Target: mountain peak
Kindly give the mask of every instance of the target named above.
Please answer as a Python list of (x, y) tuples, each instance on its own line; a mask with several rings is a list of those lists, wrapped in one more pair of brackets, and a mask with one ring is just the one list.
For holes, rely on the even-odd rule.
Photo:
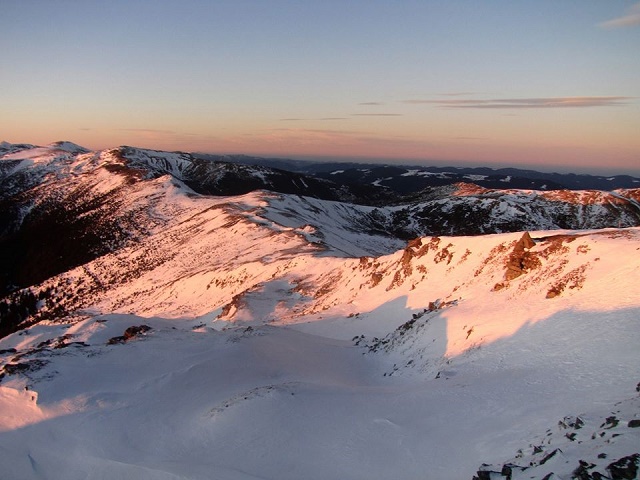
[(49, 144), (48, 147), (69, 152), (70, 153), (88, 153), (90, 150), (86, 148), (69, 141), (57, 141)]

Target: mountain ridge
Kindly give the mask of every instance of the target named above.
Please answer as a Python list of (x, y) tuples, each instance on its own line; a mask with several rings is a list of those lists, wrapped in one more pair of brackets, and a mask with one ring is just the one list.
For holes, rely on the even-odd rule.
[[(595, 478), (634, 467), (640, 439), (637, 393), (640, 250), (640, 226), (618, 227), (636, 222), (637, 190), (599, 191), (494, 190), (467, 183), (436, 187), (415, 194), (407, 204), (363, 205), (259, 188), (240, 195), (208, 195), (189, 187), (192, 156), (126, 147), (83, 153), (68, 143), (20, 150), (0, 158), (3, 293), (0, 305), (0, 463), (11, 478), (108, 478), (225, 479), (436, 478), (444, 480), (509, 478), (513, 480), (569, 478), (576, 472)], [(240, 183), (247, 172), (270, 184), (268, 169), (245, 170), (208, 163), (206, 185), (216, 186), (220, 166)], [(581, 227), (566, 230), (562, 221)]]
[(625, 174), (605, 175), (547, 172), (519, 168), (459, 167), (426, 166), (414, 164), (394, 164), (338, 161), (317, 162), (310, 160), (293, 160), (289, 159), (256, 157), (245, 155), (216, 155), (200, 153), (193, 153), (197, 158), (216, 159), (249, 165), (271, 166), (276, 168), (310, 174), (336, 181), (366, 183), (389, 187), (397, 193), (410, 194), (427, 187), (447, 185), (460, 182), (475, 182), (487, 188), (504, 189), (515, 188), (548, 190), (559, 189), (579, 190), (588, 189), (611, 190), (622, 188), (639, 188), (640, 178)]
[[(380, 188), (350, 191), (347, 187), (281, 171), (216, 162), (202, 162), (188, 154), (156, 151), (127, 147), (91, 152), (69, 142), (58, 142), (47, 147), (21, 148), (0, 158), (0, 224), (4, 289), (10, 291), (12, 285), (24, 287), (145, 238), (147, 234), (163, 223), (162, 216), (152, 212), (156, 203), (166, 197), (168, 204), (181, 195), (205, 197), (213, 191), (225, 202), (234, 202), (230, 196), (257, 191), (275, 190), (276, 196), (264, 193), (268, 204), (278, 205), (271, 219), (267, 208), (265, 221), (276, 220), (289, 228), (318, 230), (323, 225), (334, 225), (345, 231), (359, 230), (366, 234), (372, 250), (354, 249), (344, 243), (340, 248), (355, 255), (389, 253), (373, 244), (400, 244), (417, 237), (432, 235), (466, 235), (561, 228), (582, 229), (640, 225), (640, 189), (610, 192), (574, 191), (492, 190), (467, 184), (436, 187), (409, 196), (392, 198), (390, 194), (379, 195)], [(374, 205), (353, 204), (349, 200), (375, 198)], [(58, 232), (43, 242), (47, 232)]]

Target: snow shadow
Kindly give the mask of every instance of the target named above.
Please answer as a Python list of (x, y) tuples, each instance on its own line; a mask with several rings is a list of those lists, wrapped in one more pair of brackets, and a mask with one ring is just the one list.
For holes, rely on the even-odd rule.
[(365, 353), (371, 356), (375, 356), (383, 363), (380, 367), (383, 375), (388, 376), (398, 375), (408, 371), (422, 373), (431, 378), (435, 377), (447, 362), (446, 355), (448, 340), (448, 322), (444, 314), (445, 309), (412, 308), (408, 306), (408, 297), (403, 295), (370, 311), (357, 313), (348, 317), (334, 316), (302, 324), (293, 324), (291, 328), (322, 337), (351, 341)]
[(581, 404), (580, 411), (594, 403), (619, 400), (620, 395), (632, 394), (640, 378), (640, 353), (637, 347), (640, 342), (640, 308), (634, 307), (608, 311), (584, 311), (573, 309), (561, 310), (542, 321), (524, 323), (513, 335), (474, 347), (450, 359), (451, 369), (479, 375), (497, 375), (502, 371), (518, 372), (512, 387), (527, 390), (527, 386), (538, 386), (535, 393), (536, 400), (554, 404), (562, 397), (573, 398), (575, 404)]
[[(422, 375), (406, 376), (401, 384), (383, 376), (389, 364), (398, 366), (391, 377), (414, 370), (418, 361), (443, 356), (447, 342), (445, 310), (438, 310), (413, 318), (419, 312), (407, 307), (407, 297), (398, 297), (391, 304), (351, 318), (328, 318), (316, 325), (306, 324), (294, 328), (316, 328), (318, 336), (295, 334), (286, 327), (271, 335), (250, 337), (238, 343), (218, 342), (206, 351), (215, 356), (193, 368), (192, 343), (174, 342), (173, 349), (182, 344), (184, 368), (175, 368), (172, 374), (160, 370), (139, 384), (151, 392), (142, 396), (129, 395), (113, 370), (102, 371), (114, 381), (102, 384), (100, 394), (115, 401), (100, 410), (73, 413), (0, 434), (0, 463), (7, 478), (39, 478), (51, 473), (60, 478), (82, 478), (92, 472), (111, 472), (138, 478), (208, 478), (201, 468), (219, 478), (247, 479), (259, 474), (264, 478), (415, 479), (433, 471), (442, 480), (470, 478), (482, 462), (498, 462), (528, 443), (531, 436), (556, 426), (563, 417), (603, 408), (634, 395), (640, 369), (639, 307), (601, 312), (564, 309), (541, 321), (524, 324), (516, 333), (447, 359), (438, 379), (431, 370)], [(321, 338), (323, 321), (337, 329), (340, 321), (354, 332), (373, 333), (375, 321), (390, 341), (365, 355)], [(201, 414), (220, 404), (213, 399), (238, 390), (242, 395), (235, 404), (206, 422)], [(357, 386), (350, 375), (369, 375), (379, 360), (385, 368), (378, 370), (380, 383)], [(334, 372), (349, 367), (347, 380), (336, 386)], [(290, 364), (306, 379), (303, 385), (292, 382)], [(91, 357), (73, 366), (91, 369)], [(129, 362), (141, 353), (130, 348)], [(155, 394), (174, 395), (171, 403)], [(167, 355), (151, 347), (144, 351)], [(433, 343), (433, 351), (423, 348)]]

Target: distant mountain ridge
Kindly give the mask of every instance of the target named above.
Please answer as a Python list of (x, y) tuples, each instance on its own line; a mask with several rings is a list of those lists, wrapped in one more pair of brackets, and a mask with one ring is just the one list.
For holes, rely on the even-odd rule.
[(293, 171), (325, 178), (340, 183), (350, 183), (385, 186), (400, 194), (412, 193), (428, 187), (448, 185), (460, 182), (471, 182), (486, 188), (501, 189), (525, 189), (548, 190), (566, 189), (573, 190), (595, 189), (607, 191), (622, 188), (640, 188), (640, 178), (627, 175), (614, 175), (610, 176), (568, 173), (546, 173), (528, 169), (475, 167), (445, 167), (409, 165), (393, 165), (380, 163), (320, 162), (273, 158), (267, 158), (243, 155), (216, 155), (195, 153), (196, 158), (212, 159), (248, 165), (257, 165)]
[[(266, 219), (306, 232), (319, 248), (327, 248), (355, 256), (390, 253), (410, 239), (430, 235), (473, 235), (530, 230), (619, 228), (640, 225), (640, 189), (622, 189), (610, 192), (598, 191), (487, 189), (467, 182), (427, 188), (409, 195), (396, 194), (389, 188), (365, 184), (336, 183), (329, 180), (272, 168), (197, 158), (190, 154), (124, 147), (92, 152), (70, 142), (57, 142), (44, 147), (2, 144), (0, 161), (0, 291), (9, 292), (32, 285), (94, 259), (144, 241), (154, 231), (164, 225), (172, 214), (154, 212), (159, 208), (170, 212), (177, 208), (182, 198), (215, 195), (229, 198), (221, 203), (237, 209), (235, 196), (259, 191), (265, 203), (262, 214)], [(358, 244), (347, 241), (349, 232), (359, 232)]]
[(265, 189), (282, 193), (305, 195), (330, 200), (360, 203), (375, 203), (389, 199), (389, 195), (377, 188), (363, 184), (346, 186), (326, 179), (272, 167), (217, 160), (199, 158), (191, 154), (176, 152), (165, 152), (125, 146), (112, 150), (127, 166), (150, 170), (152, 175), (169, 174), (182, 181), (197, 193), (211, 195), (238, 195), (261, 189)]

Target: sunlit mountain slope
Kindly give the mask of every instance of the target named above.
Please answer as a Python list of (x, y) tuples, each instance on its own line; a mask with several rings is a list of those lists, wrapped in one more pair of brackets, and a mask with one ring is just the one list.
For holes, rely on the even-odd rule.
[[(586, 478), (633, 478), (633, 466), (640, 464), (640, 416), (637, 387), (640, 368), (640, 227), (561, 230), (551, 221), (542, 228), (487, 235), (455, 236), (420, 234), (408, 242), (391, 227), (401, 210), (415, 234), (420, 231), (419, 205), (367, 206), (263, 190), (236, 196), (208, 196), (186, 185), (181, 154), (163, 154), (154, 167), (142, 152), (134, 161), (120, 150), (89, 152), (67, 143), (44, 147), (15, 148), (2, 159), (6, 192), (3, 241), (17, 253), (3, 258), (7, 294), (0, 304), (5, 337), (0, 340), (0, 465), (7, 478), (292, 479), (472, 479), (570, 479), (581, 467)], [(444, 212), (458, 201), (503, 205), (507, 216), (541, 200), (577, 204), (584, 224), (589, 204), (614, 215), (609, 198), (627, 197), (621, 204), (636, 205), (632, 193), (566, 192), (485, 191), (459, 185), (447, 204), (441, 192), (432, 192)], [(621, 209), (616, 218), (632, 222)]]

